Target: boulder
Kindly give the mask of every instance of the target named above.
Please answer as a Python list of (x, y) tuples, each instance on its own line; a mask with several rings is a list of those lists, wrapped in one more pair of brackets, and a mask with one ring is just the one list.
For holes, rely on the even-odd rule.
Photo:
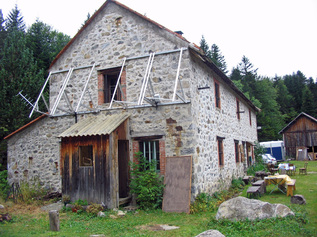
[(297, 204), (301, 205), (306, 204), (306, 201), (303, 195), (295, 195), (291, 197), (291, 203), (293, 204)]
[(250, 219), (248, 220), (262, 219), (276, 217), (284, 217), (295, 214), (286, 206), (281, 204), (272, 204), (258, 200), (253, 199), (249, 199), (244, 197), (238, 196), (240, 197), (233, 198), (222, 203), (219, 207), (218, 211), (216, 215), (216, 219), (228, 219), (233, 221), (235, 220), (239, 220)]
[(206, 231), (205, 231), (195, 237), (225, 237), (222, 233), (217, 230), (208, 230)]

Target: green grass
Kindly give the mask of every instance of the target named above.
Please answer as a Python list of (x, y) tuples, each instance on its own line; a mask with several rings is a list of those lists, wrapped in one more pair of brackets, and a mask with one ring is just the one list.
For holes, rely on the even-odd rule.
[[(268, 194), (273, 185), (267, 187), (268, 192), (259, 199), (273, 203), (281, 203), (290, 207), (297, 214), (293, 217), (280, 218), (252, 221), (243, 221), (235, 222), (224, 220), (219, 221), (215, 220), (216, 211), (212, 212), (204, 212), (193, 214), (165, 213), (160, 210), (144, 212), (146, 211), (129, 212), (124, 218), (112, 219), (108, 216), (114, 212), (107, 212), (107, 217), (104, 218), (92, 217), (85, 213), (78, 214), (70, 212), (60, 212), (60, 232), (53, 232), (49, 230), (49, 225), (48, 214), (42, 212), (36, 213), (28, 212), (16, 213), (12, 215), (13, 220), (7, 223), (0, 223), (0, 236), (89, 236), (93, 234), (103, 234), (106, 236), (195, 236), (204, 231), (210, 229), (217, 229), (226, 236), (285, 236), (289, 237), (294, 236), (317, 236), (317, 162), (309, 162), (308, 167), (308, 175), (297, 175), (291, 177), (296, 179), (296, 190), (294, 194), (303, 194), (307, 202), (307, 205), (294, 205), (290, 204), (290, 198), (279, 192), (274, 192), (270, 195)], [(174, 225), (181, 228), (169, 231), (152, 231), (141, 228), (140, 226), (162, 224)], [(304, 163), (295, 161), (296, 168), (303, 167)], [(241, 195), (246, 197), (246, 188)]]

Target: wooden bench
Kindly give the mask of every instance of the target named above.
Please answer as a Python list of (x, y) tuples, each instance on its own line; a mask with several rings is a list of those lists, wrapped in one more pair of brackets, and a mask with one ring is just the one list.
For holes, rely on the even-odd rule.
[(259, 180), (257, 181), (253, 183), (252, 182), (252, 186), (259, 186), (260, 188), (260, 195), (264, 195), (262, 194), (266, 193), (266, 185), (264, 180)]
[(295, 183), (296, 183), (296, 179), (292, 179), (292, 182), (286, 183), (287, 187), (287, 196), (291, 195), (292, 197), (293, 195), (293, 190), (296, 190)]
[(250, 197), (255, 197), (260, 196), (260, 192), (261, 186), (252, 186), (248, 188), (247, 193), (247, 197), (252, 198)]

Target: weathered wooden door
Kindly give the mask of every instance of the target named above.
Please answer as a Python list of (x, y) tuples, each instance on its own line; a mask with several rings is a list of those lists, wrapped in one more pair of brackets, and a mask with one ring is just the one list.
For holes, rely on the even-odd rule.
[(129, 184), (129, 163), (128, 165), (129, 159), (129, 141), (127, 140), (119, 140), (118, 143), (118, 154), (119, 182), (119, 198), (124, 198), (128, 196), (129, 188), (128, 190)]

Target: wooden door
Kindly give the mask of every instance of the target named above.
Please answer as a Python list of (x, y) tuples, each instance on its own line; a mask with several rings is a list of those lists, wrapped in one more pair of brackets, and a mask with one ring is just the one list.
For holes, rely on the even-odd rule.
[(128, 196), (129, 188), (129, 151), (129, 141), (127, 140), (119, 140), (118, 143), (118, 154), (119, 182), (119, 198), (124, 198)]

